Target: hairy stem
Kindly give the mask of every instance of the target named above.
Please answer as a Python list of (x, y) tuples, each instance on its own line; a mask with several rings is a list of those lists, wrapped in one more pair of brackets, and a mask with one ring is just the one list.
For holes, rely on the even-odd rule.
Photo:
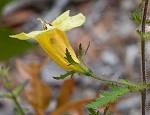
[[(147, 82), (146, 69), (145, 54), (145, 40), (142, 36), (141, 41), (141, 74), (142, 82), (145, 83)], [(142, 24), (141, 29), (142, 33), (145, 33), (145, 26), (147, 14), (148, 4), (149, 0), (145, 0), (145, 5), (144, 6), (142, 20)], [(141, 98), (142, 100), (141, 99), (142, 103), (142, 115), (145, 115), (146, 109), (146, 88), (145, 90), (141, 92)]]
[(104, 78), (96, 76), (95, 74), (91, 73), (90, 76), (95, 79), (108, 83), (112, 83), (116, 84), (121, 85), (132, 87), (137, 87), (137, 85), (131, 84), (123, 83), (119, 81), (113, 81), (109, 79)]

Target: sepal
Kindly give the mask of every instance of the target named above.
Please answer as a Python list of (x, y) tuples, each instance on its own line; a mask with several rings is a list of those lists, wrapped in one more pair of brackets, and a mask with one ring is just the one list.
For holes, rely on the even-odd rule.
[(61, 75), (58, 77), (52, 77), (57, 80), (64, 79), (68, 76), (71, 75), (72, 75), (76, 72), (74, 71), (67, 71), (65, 74)]

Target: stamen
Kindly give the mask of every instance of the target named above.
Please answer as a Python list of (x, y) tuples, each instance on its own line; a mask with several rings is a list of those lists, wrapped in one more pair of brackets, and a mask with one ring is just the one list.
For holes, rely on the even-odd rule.
[[(50, 26), (53, 26), (49, 23), (48, 22), (44, 21), (41, 18), (37, 18), (37, 20), (39, 20), (42, 23), (42, 26), (44, 30), (47, 30), (48, 29), (48, 25)], [(48, 25), (47, 24), (48, 24)]]
[(48, 22), (44, 21), (45, 23), (51, 26), (52, 26), (52, 24)]

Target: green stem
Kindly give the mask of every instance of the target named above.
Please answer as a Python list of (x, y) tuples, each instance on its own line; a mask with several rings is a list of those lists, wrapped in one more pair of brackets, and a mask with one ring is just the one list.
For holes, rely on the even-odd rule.
[(5, 86), (9, 91), (11, 95), (12, 99), (16, 105), (17, 107), (20, 111), (21, 115), (25, 115), (25, 114), (21, 106), (18, 101), (16, 96), (13, 92), (11, 87), (7, 87), (6, 84), (11, 82), (6, 78), (8, 77), (5, 77), (4, 80), (6, 81)]
[(95, 74), (91, 73), (90, 76), (95, 79), (108, 83), (112, 83), (116, 84), (121, 85), (132, 87), (138, 87), (136, 85), (132, 84), (123, 83), (118, 81), (114, 81), (104, 78), (96, 76)]
[(25, 114), (23, 110), (16, 97), (11, 90), (10, 92), (12, 96), (12, 98), (17, 107), (20, 111), (21, 113), (21, 115), (25, 115)]
[[(147, 82), (146, 69), (145, 54), (145, 42), (146, 42), (144, 38), (142, 36), (141, 41), (141, 69), (142, 73), (141, 74), (142, 82), (145, 83)], [(147, 14), (148, 4), (149, 0), (145, 0), (145, 5), (144, 6), (142, 20), (142, 24), (141, 29), (142, 33), (145, 33), (145, 27)], [(145, 115), (146, 111), (146, 88), (145, 90), (141, 92), (141, 96), (142, 106), (142, 115)]]
[[(81, 73), (87, 76), (89, 76), (97, 80), (103, 81), (103, 82), (107, 83), (111, 83), (121, 85), (127, 86), (133, 88), (138, 89), (143, 91), (143, 90), (140, 85), (132, 83), (133, 82), (129, 83), (119, 81), (115, 81), (101, 77), (98, 76), (93, 73), (90, 68), (85, 65), (84, 63), (79, 63), (81, 64), (77, 64), (73, 66), (77, 66), (76, 67), (78, 71), (77, 72)], [(147, 85), (148, 87), (148, 84)]]
[[(90, 76), (95, 79), (108, 83), (112, 83), (116, 84), (130, 86), (128, 85), (130, 84), (126, 84), (118, 81), (114, 81), (101, 77), (95, 75), (86, 65), (82, 63), (83, 64), (78, 64), (74, 65), (76, 66), (77, 69), (78, 67), (78, 72), (88, 76)], [(130, 85), (132, 88), (133, 86), (132, 84), (132, 86)], [(135, 85), (134, 86), (135, 88)]]

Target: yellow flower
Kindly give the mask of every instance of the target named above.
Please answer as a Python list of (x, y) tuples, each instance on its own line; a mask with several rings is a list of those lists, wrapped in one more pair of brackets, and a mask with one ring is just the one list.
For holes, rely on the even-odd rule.
[(21, 33), (16, 35), (12, 35), (9, 37), (16, 38), (17, 38), (21, 40), (26, 40), (31, 38), (36, 40), (37, 41), (38, 41), (41, 46), (45, 51), (55, 62), (56, 63), (63, 68), (67, 70), (77, 70), (77, 68), (75, 66), (71, 65), (69, 65), (69, 62), (63, 57), (66, 57), (65, 52), (66, 54), (66, 47), (70, 53), (70, 54), (75, 62), (77, 63), (81, 63), (80, 62), (77, 58), (68, 40), (64, 31), (67, 31), (73, 28), (80, 26), (85, 22), (85, 18), (81, 13), (77, 15), (73, 16), (69, 16), (69, 11), (67, 11), (65, 12), (57, 18), (50, 24), (41, 20), (42, 19), (37, 19), (40, 20), (42, 22), (44, 30), (42, 31), (34, 31), (27, 34), (28, 33)]
[(75, 62), (79, 63), (79, 60), (77, 59), (75, 54), (67, 38), (65, 33), (63, 31), (56, 29), (53, 30), (49, 32), (50, 31), (47, 31), (42, 33), (38, 35), (36, 39), (42, 47), (53, 60), (59, 65), (63, 68), (68, 70), (68, 69), (70, 70), (75, 69), (73, 65), (67, 66), (69, 65), (68, 61), (64, 58), (65, 56), (66, 48), (68, 49), (71, 55)]

